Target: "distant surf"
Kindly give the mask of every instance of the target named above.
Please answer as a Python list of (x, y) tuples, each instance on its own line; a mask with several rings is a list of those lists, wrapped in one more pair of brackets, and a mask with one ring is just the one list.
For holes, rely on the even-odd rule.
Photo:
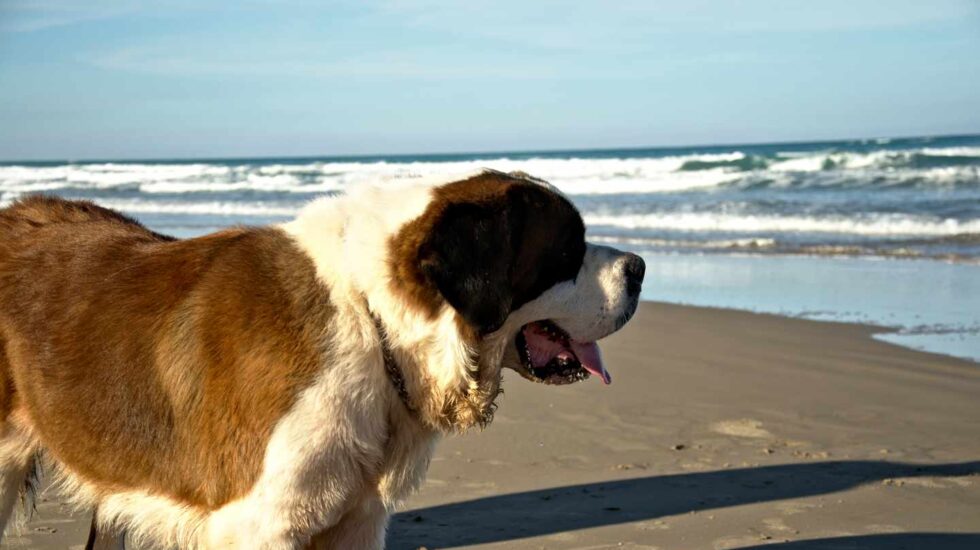
[(152, 219), (160, 229), (181, 233), (238, 222), (253, 223), (283, 220), (316, 195), (336, 193), (360, 182), (401, 180), (422, 175), (463, 173), (485, 166), (507, 171), (522, 170), (553, 182), (576, 202), (595, 236), (609, 242), (630, 242), (657, 251), (679, 252), (910, 257), (972, 263), (980, 262), (980, 136), (675, 148), (353, 158), (250, 159), (181, 161), (0, 163), (0, 201), (8, 202), (26, 193), (42, 192), (89, 199)]

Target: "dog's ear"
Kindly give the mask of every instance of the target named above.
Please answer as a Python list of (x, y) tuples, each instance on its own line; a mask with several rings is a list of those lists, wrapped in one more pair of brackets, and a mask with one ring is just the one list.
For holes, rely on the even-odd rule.
[(522, 233), (523, 213), (519, 201), (514, 200), (510, 193), (503, 193), (491, 200), (453, 203), (445, 208), (419, 252), (419, 266), (422, 273), (464, 320), (482, 336), (499, 329), (511, 311), (514, 299), (511, 278), (517, 240)]
[(585, 250), (584, 227), (581, 217), (570, 202), (551, 189), (515, 176), (492, 172), (443, 186), (437, 190), (434, 205), (395, 240), (402, 250), (411, 250), (415, 260), (410, 270), (395, 272), (414, 284), (414, 295), (433, 308), (429, 292), (436, 293), (453, 307), (461, 318), (480, 335), (490, 334), (500, 328), (513, 310), (520, 307), (560, 281), (573, 279), (581, 266)]

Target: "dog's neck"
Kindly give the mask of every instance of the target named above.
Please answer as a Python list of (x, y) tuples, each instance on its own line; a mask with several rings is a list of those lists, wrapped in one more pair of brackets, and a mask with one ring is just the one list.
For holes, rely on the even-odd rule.
[(386, 331), (382, 322), (376, 315), (372, 314), (372, 317), (377, 330), (386, 375), (410, 416), (417, 417), (418, 412), (411, 402), (411, 397), (408, 391), (405, 376), (395, 357), (390, 345)]
[[(391, 319), (393, 312), (369, 306), (369, 311), (378, 335), (386, 374), (400, 400), (399, 407), (404, 407), (411, 417), (441, 432), (459, 432), (475, 425), (486, 426), (492, 418), (496, 406), (494, 401), (499, 393), (500, 378), (499, 353), (489, 353), (463, 341), (450, 314), (439, 320), (427, 320), (410, 315), (407, 319), (396, 315)], [(434, 323), (423, 330), (418, 330), (419, 324)], [(431, 334), (442, 334), (437, 338), (432, 338)], [(397, 332), (393, 327), (405, 327)]]
[(361, 326), (374, 332), (382, 328), (387, 351), (401, 375), (407, 398), (399, 398), (414, 408), (416, 419), (440, 432), (459, 431), (474, 425), (486, 425), (492, 417), (494, 399), (499, 392), (499, 353), (486, 353), (484, 344), (461, 329), (455, 312), (447, 305), (435, 315), (412, 308), (392, 288), (393, 276), (388, 256), (388, 241), (401, 225), (422, 213), (429, 201), (427, 192), (409, 187), (395, 191), (365, 188), (356, 191), (357, 196), (322, 199), (308, 205), (296, 219), (282, 226), (311, 257), (320, 280), (327, 285), (334, 301), (347, 303), (351, 310), (366, 313), (368, 318)]

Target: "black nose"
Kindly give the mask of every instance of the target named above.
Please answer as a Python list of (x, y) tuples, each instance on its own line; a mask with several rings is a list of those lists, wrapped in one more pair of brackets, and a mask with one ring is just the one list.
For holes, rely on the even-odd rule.
[(640, 292), (645, 272), (645, 262), (640, 256), (633, 254), (628, 254), (624, 267), (624, 273), (626, 280), (626, 289), (628, 294), (632, 296), (637, 296)]

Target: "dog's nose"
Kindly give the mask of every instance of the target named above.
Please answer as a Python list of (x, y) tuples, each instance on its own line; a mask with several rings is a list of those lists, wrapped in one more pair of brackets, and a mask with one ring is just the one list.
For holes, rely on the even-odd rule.
[(635, 296), (640, 293), (641, 287), (645, 272), (645, 262), (640, 256), (633, 254), (628, 254), (624, 266), (624, 273), (626, 280), (626, 287), (627, 293), (631, 296)]

